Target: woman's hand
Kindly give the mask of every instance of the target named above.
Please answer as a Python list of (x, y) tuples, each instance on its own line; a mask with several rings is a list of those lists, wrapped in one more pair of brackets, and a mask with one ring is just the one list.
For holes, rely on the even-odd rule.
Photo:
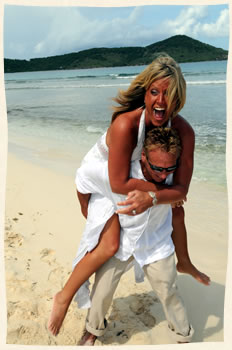
[(187, 201), (187, 197), (186, 196), (183, 200), (175, 202), (171, 204), (172, 208), (175, 208), (180, 207), (184, 205), (184, 201), (185, 203)]
[(132, 216), (142, 213), (150, 207), (152, 207), (152, 199), (150, 195), (146, 192), (138, 190), (134, 190), (130, 192), (129, 192), (127, 197), (126, 200), (121, 202), (117, 203), (117, 205), (122, 206), (126, 206), (125, 208), (119, 209), (115, 212), (118, 214), (124, 214)]

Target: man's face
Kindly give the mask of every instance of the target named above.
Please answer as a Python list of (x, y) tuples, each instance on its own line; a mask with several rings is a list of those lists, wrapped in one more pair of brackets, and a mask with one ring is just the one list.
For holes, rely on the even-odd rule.
[[(144, 175), (147, 180), (153, 180), (157, 182), (161, 182), (166, 179), (167, 176), (175, 171), (176, 170), (171, 168), (176, 166), (177, 159), (176, 155), (171, 154), (166, 152), (159, 148), (152, 150), (148, 152), (147, 158), (144, 152), (142, 152), (142, 162)], [(167, 170), (162, 169), (154, 170), (151, 167), (152, 165), (156, 167), (163, 168)], [(157, 171), (160, 170), (162, 171)]]

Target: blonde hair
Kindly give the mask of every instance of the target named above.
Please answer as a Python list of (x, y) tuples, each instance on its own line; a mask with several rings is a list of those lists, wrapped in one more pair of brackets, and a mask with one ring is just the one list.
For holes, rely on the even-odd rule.
[(186, 99), (186, 83), (180, 68), (176, 61), (168, 55), (164, 53), (161, 54), (158, 54), (157, 58), (140, 73), (132, 82), (127, 90), (119, 90), (117, 97), (112, 99), (120, 105), (118, 106), (113, 106), (114, 112), (112, 116), (112, 121), (120, 114), (134, 110), (144, 105), (144, 96), (146, 91), (154, 81), (165, 78), (169, 78), (169, 85), (167, 90), (168, 102), (168, 110), (172, 103), (175, 102), (175, 107), (172, 116), (173, 119), (183, 107), (185, 103)]
[(166, 152), (171, 154), (176, 155), (177, 159), (180, 156), (181, 152), (181, 141), (177, 131), (171, 128), (156, 127), (151, 130), (148, 133), (145, 139), (143, 149), (147, 157), (149, 151), (159, 148)]

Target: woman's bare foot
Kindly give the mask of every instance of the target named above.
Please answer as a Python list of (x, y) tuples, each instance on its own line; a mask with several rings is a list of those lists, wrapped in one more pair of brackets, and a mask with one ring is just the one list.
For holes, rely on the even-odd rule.
[(68, 309), (70, 302), (67, 302), (62, 296), (62, 291), (56, 294), (53, 299), (53, 304), (52, 309), (48, 323), (48, 328), (51, 333), (56, 336), (59, 332)]
[(210, 279), (207, 275), (202, 272), (199, 271), (191, 262), (192, 261), (184, 262), (179, 262), (179, 260), (176, 266), (178, 272), (183, 273), (189, 274), (199, 282), (205, 285), (210, 285)]

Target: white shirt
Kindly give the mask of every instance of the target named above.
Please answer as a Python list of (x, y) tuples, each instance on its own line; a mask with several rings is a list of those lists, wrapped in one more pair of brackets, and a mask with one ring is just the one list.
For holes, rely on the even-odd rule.
[[(119, 215), (121, 229), (120, 236), (120, 246), (115, 256), (121, 260), (127, 260), (132, 254), (141, 267), (152, 262), (154, 262), (167, 257), (173, 253), (174, 247), (171, 237), (172, 231), (172, 214), (171, 205), (167, 204), (161, 204), (152, 207), (145, 211), (145, 212), (135, 216)], [(131, 163), (131, 177), (145, 180), (141, 168), (140, 161), (135, 161)], [(169, 175), (169, 183), (173, 177)], [(113, 194), (114, 199), (116, 199), (118, 195)]]

